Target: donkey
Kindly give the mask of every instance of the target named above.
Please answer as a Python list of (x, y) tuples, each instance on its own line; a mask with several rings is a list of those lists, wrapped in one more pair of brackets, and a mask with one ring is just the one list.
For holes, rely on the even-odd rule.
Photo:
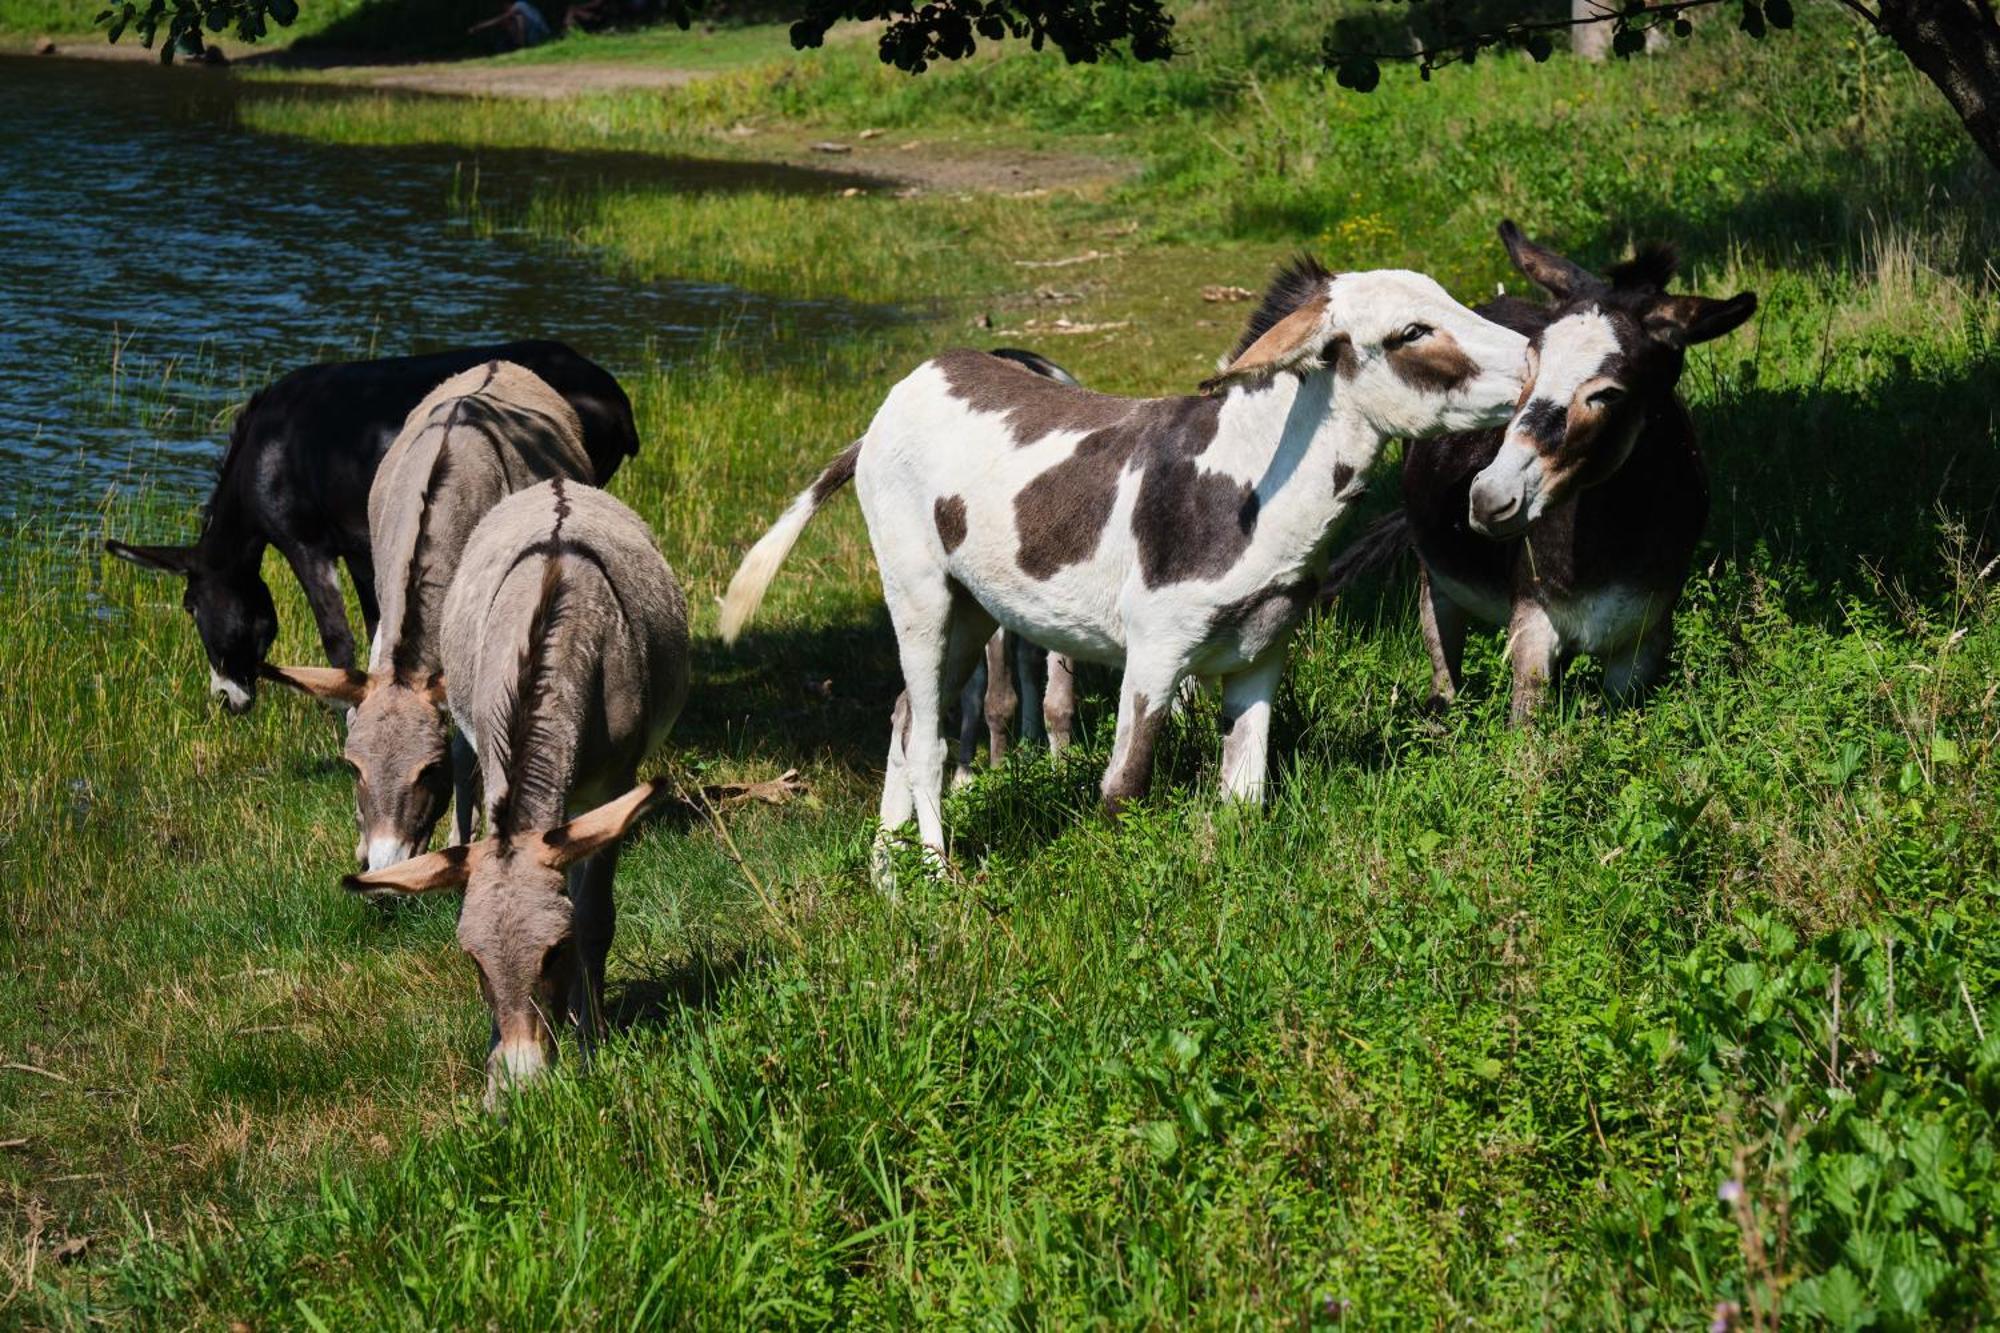
[(291, 372), (254, 395), (235, 420), (214, 489), (204, 507), (200, 536), (192, 546), (137, 545), (107, 540), (107, 552), (144, 568), (185, 578), (183, 605), (192, 617), (209, 666), (211, 696), (231, 713), (245, 713), (254, 705), (258, 670), (275, 639), (278, 615), (261, 571), (267, 544), (281, 551), (305, 590), (329, 664), (344, 668), (356, 665), (355, 645), (335, 566), (345, 560), (370, 636), (379, 619), (366, 513), (368, 489), (380, 461), (412, 408), (440, 382), (475, 365), (501, 359), (530, 368), (567, 399), (579, 417), (595, 480), (602, 485), (639, 445), (629, 400), (613, 376), (563, 343), (543, 340), (459, 349), (433, 355), (307, 366)]
[(689, 677), (687, 612), (683, 594), (642, 519), (604, 492), (557, 478), (504, 499), (478, 524), (445, 600), (443, 642), (451, 712), (476, 749), (484, 782), (487, 838), (348, 877), (347, 887), (370, 895), (420, 893), (463, 886), (466, 894), (456, 933), (473, 961), (494, 1023), (487, 1063), (489, 1106), (507, 1081), (534, 1078), (556, 1054), (555, 1022), (567, 1014), (587, 1055), (600, 1030), (605, 962), (614, 930), (613, 884), (620, 841), (672, 784), (662, 781), (635, 786), (638, 767), (667, 735), (686, 698)]
[[(961, 694), (959, 736), (953, 787), (969, 784), (982, 721), (987, 732), (989, 762), (996, 767), (1005, 759), (1017, 714), (1023, 741), (1046, 744), (1057, 755), (1067, 748), (1073, 733), (1075, 706), (1074, 663), (1064, 654), (1052, 653), (1005, 629), (996, 630)], [(1069, 371), (1034, 352), (1015, 348), (993, 348), (992, 355), (1014, 361), (1059, 383), (1080, 388), (1081, 384)]]
[(970, 671), (997, 623), (1053, 650), (1123, 668), (1115, 746), (1101, 791), (1112, 813), (1148, 791), (1158, 736), (1182, 681), (1191, 674), (1221, 677), (1227, 733), (1220, 780), (1228, 798), (1262, 800), (1270, 713), (1291, 630), (1315, 595), (1336, 531), (1389, 438), (1500, 423), (1519, 393), (1525, 338), (1460, 306), (1431, 278), (1404, 270), (1336, 275), (1304, 257), (1278, 274), (1229, 362), (1192, 397), (1132, 400), (1071, 388), (981, 351), (954, 350), (928, 361), (892, 389), (864, 436), (835, 458), (746, 556), (724, 599), (720, 628), (726, 641), (740, 633), (806, 522), (843, 483), (854, 480), (878, 562), (907, 687), (895, 708), (880, 820), (884, 838), (915, 813), (923, 846), (941, 863), (942, 705)]
[(1499, 235), (1517, 269), (1556, 299), (1552, 308), (1509, 299), (1484, 312), (1530, 335), (1527, 380), (1519, 405), (1504, 429), (1412, 442), (1402, 470), (1404, 506), (1422, 563), (1421, 621), (1433, 664), (1433, 703), (1448, 704), (1458, 692), (1466, 629), (1474, 622), (1508, 626), (1513, 677), (1511, 716), (1517, 724), (1530, 719), (1545, 689), (1580, 651), (1604, 660), (1606, 692), (1617, 702), (1632, 702), (1657, 680), (1672, 644), (1674, 610), (1709, 512), (1708, 482), (1690, 417), (1676, 394), (1687, 347), (1725, 335), (1753, 315), (1758, 299), (1749, 291), (1724, 300), (1665, 291), (1678, 265), (1671, 247), (1650, 247), (1599, 276), (1524, 237), (1512, 222), (1502, 222)]
[(372, 870), (412, 857), (426, 845), (450, 790), (455, 792), (455, 842), (471, 839), (474, 804), (472, 755), (461, 744), (454, 746), (447, 721), (441, 635), (445, 593), (476, 524), (504, 497), (552, 477), (588, 482), (592, 474), (576, 412), (544, 382), (517, 364), (494, 360), (446, 380), (413, 410), (378, 471), (368, 501), (373, 558), (382, 575), (382, 621), (371, 647), (369, 669), (265, 666), (265, 677), (353, 710), (343, 757), (356, 774), (357, 860)]

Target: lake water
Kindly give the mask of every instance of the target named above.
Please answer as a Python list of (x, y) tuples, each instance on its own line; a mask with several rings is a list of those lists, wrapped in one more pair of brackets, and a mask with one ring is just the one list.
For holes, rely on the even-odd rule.
[(666, 160), (637, 154), (323, 146), (252, 134), (236, 123), (242, 99), (301, 92), (245, 83), (213, 70), (163, 70), (151, 65), (0, 56), (0, 515), (76, 520), (124, 487), (150, 487), (171, 499), (206, 495), (233, 408), (254, 388), (297, 364), (535, 336), (562, 338), (619, 374), (676, 355), (741, 322), (782, 323), (799, 332), (801, 343), (885, 317), (881, 310), (794, 301), (703, 282), (638, 283), (612, 275), (591, 256), (503, 235), (483, 237), (451, 212), (455, 184), (477, 171), (478, 199), (507, 217), (538, 189), (639, 184), (678, 189), (835, 190), (852, 182), (836, 174), (744, 163)]

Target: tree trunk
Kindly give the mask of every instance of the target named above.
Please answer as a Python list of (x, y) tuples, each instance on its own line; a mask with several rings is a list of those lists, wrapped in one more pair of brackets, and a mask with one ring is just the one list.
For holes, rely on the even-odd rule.
[[(1571, 29), (1572, 51), (1578, 58), (1594, 62), (1603, 62), (1610, 55), (1613, 25), (1607, 17), (1603, 22), (1581, 22)], [(1571, 0), (1570, 11), (1571, 18), (1578, 21), (1615, 13), (1617, 7), (1613, 0)]]
[(1996, 169), (2000, 169), (2000, 25), (1990, 0), (1878, 0), (1879, 27), (1944, 95), (1977, 145)]

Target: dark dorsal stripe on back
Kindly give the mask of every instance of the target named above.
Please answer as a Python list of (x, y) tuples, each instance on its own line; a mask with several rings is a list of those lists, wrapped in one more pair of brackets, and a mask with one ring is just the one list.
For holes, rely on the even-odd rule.
[(391, 665), (397, 680), (413, 684), (425, 668), (420, 653), (422, 615), (421, 610), (422, 575), (431, 542), (429, 524), (431, 505), (449, 470), (449, 444), (451, 432), (459, 420), (461, 399), (455, 402), (443, 429), (443, 433), (420, 499), (416, 533), (405, 577), (404, 603)]
[(496, 759), (506, 785), (493, 804), (494, 834), (504, 841), (523, 831), (515, 826), (523, 792), (553, 789), (559, 798), (569, 776), (556, 754), (559, 747), (536, 745), (536, 734), (554, 680), (550, 668), (551, 646), (564, 609), (565, 586), (561, 574), (561, 560), (571, 549), (562, 532), (571, 508), (562, 477), (552, 479), (554, 518), (548, 540), (533, 547), (543, 555), (542, 577), (515, 674), (504, 700), (508, 726), (497, 740), (502, 747)]
[(1324, 285), (1335, 276), (1314, 256), (1301, 252), (1280, 268), (1250, 316), (1244, 332), (1228, 357), (1232, 361), (1239, 357), (1262, 336), (1311, 297), (1324, 290)]

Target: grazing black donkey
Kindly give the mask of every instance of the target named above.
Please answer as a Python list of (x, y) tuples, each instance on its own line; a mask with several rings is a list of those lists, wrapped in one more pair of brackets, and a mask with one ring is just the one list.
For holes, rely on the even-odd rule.
[(1505, 297), (1479, 312), (1530, 337), (1526, 388), (1506, 427), (1410, 443), (1402, 473), (1404, 512), (1422, 562), (1421, 620), (1434, 666), (1432, 704), (1448, 704), (1459, 689), (1464, 636), (1473, 622), (1507, 626), (1513, 670), (1512, 720), (1528, 721), (1547, 685), (1578, 652), (1604, 661), (1606, 691), (1619, 703), (1634, 700), (1659, 678), (1672, 642), (1672, 616), (1708, 515), (1708, 482), (1690, 416), (1676, 394), (1687, 347), (1727, 334), (1754, 314), (1758, 298), (1748, 291), (1725, 300), (1666, 292), (1678, 264), (1672, 247), (1648, 247), (1601, 277), (1526, 239), (1512, 222), (1502, 222), (1499, 234), (1515, 266), (1555, 299), (1551, 307)]
[(639, 445), (629, 398), (611, 374), (559, 341), (531, 340), (417, 356), (303, 366), (253, 396), (235, 420), (214, 490), (205, 505), (200, 537), (193, 546), (155, 546), (106, 541), (108, 552), (143, 567), (185, 577), (184, 607), (192, 615), (210, 666), (210, 693), (232, 713), (244, 713), (254, 705), (258, 669), (277, 634), (274, 602), (260, 572), (265, 548), (273, 544), (285, 556), (306, 591), (330, 665), (354, 667), (355, 647), (337, 575), (335, 562), (345, 560), (371, 636), (378, 616), (367, 517), (368, 492), (378, 464), (412, 409), (443, 380), (483, 362), (502, 359), (527, 367), (573, 404), (583, 423), (584, 443), (600, 486)]

